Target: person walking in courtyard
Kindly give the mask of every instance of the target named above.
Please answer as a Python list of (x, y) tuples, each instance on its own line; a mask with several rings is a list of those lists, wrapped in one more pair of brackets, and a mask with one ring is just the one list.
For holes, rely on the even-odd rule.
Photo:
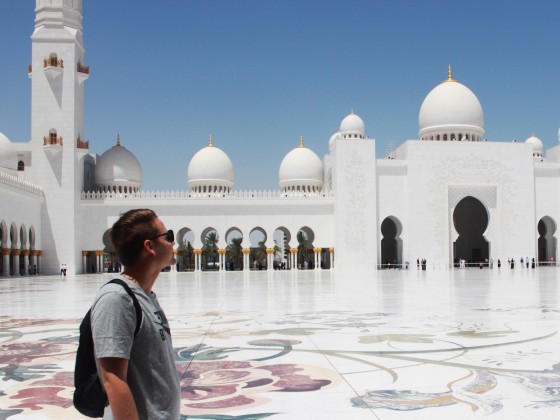
[(140, 305), (142, 317), (139, 330), (136, 335), (136, 311), (132, 299), (122, 285), (109, 283), (99, 290), (91, 310), (92, 329), (97, 367), (101, 381), (108, 397), (109, 406), (105, 410), (104, 419), (171, 419), (176, 420), (180, 418), (180, 384), (176, 369), (170, 329), (165, 315), (152, 289), (162, 269), (176, 263), (173, 251), (174, 233), (166, 227), (153, 211), (148, 209), (136, 209), (124, 213), (111, 229), (110, 236), (119, 258), (125, 268), (119, 278), (129, 286)]

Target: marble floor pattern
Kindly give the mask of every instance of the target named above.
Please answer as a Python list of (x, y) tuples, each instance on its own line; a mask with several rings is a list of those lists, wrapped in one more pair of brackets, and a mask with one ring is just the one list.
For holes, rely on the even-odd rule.
[[(389, 270), (370, 273), (345, 273), (338, 271), (191, 273), (163, 273), (154, 288), (170, 322), (182, 388), (182, 414), (184, 419), (383, 419), (471, 419), (483, 417), (490, 420), (560, 419), (560, 293), (558, 268), (520, 269), (510, 270), (502, 268), (443, 271)], [(74, 358), (78, 339), (78, 326), (99, 287), (111, 278), (111, 274), (59, 277), (47, 276), (0, 279), (0, 419), (82, 419), (72, 406)]]

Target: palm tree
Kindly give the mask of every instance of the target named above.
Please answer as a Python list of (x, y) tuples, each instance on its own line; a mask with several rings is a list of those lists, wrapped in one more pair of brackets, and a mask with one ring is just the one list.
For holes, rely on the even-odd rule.
[(211, 259), (214, 267), (216, 262), (216, 258), (218, 255), (218, 245), (217, 247), (218, 240), (218, 236), (216, 232), (212, 231), (207, 234), (205, 238), (204, 243), (202, 250), (206, 260), (204, 266), (208, 266), (209, 259)]
[(306, 233), (302, 230), (297, 233), (298, 251), (298, 265), (304, 266), (305, 261), (307, 261), (309, 256), (308, 241), (308, 237)]
[(242, 244), (243, 238), (239, 238), (233, 238), (230, 244), (227, 245), (226, 250), (226, 255), (227, 259), (233, 263), (234, 269), (237, 268), (243, 269), (243, 261)]
[(280, 252), (281, 250), (279, 246), (278, 247), (277, 242), (275, 239), (274, 242), (275, 244), (273, 248), (274, 252), (273, 263), (273, 268), (275, 268), (274, 266), (275, 262), (278, 266), (281, 262), (281, 257), (279, 257)]
[(183, 266), (185, 270), (190, 270), (194, 268), (194, 250), (190, 242), (190, 240), (185, 247), (185, 245), (182, 245), (179, 249), (183, 249)]

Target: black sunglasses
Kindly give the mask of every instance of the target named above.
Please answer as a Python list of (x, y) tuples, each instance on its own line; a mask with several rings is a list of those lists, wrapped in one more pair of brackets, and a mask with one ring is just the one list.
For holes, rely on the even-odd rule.
[(175, 239), (173, 230), (168, 230), (167, 232), (148, 238), (148, 240), (150, 240), (163, 236), (165, 236), (165, 240), (170, 243), (174, 242), (174, 238)]

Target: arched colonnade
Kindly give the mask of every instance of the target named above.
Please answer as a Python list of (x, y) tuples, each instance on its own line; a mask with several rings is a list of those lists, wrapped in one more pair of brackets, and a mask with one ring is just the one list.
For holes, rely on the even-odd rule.
[(18, 224), (14, 222), (8, 223), (4, 220), (0, 218), (0, 248), (2, 256), (0, 260), (0, 273), (1, 277), (32, 275), (36, 275), (41, 273), (41, 259), (43, 254), (41, 250), (36, 249), (36, 240), (35, 227), (32, 225), (28, 227), (24, 224)]
[[(314, 230), (304, 225), (298, 229), (290, 229), (284, 226), (280, 226), (271, 231), (258, 226), (248, 230), (233, 226), (223, 229), (210, 226), (197, 230), (184, 226), (174, 230), (176, 245), (175, 253), (177, 261), (176, 266), (169, 268), (173, 271), (208, 271), (289, 270), (330, 269), (334, 268), (334, 248), (316, 246)], [(82, 250), (82, 273), (117, 272), (122, 268), (109, 237), (109, 229), (103, 233), (103, 250)]]

